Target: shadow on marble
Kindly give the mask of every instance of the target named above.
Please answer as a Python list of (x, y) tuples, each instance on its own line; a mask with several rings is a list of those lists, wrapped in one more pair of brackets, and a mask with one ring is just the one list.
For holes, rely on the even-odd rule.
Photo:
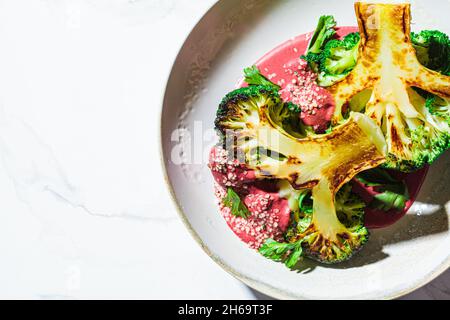
[(402, 300), (450, 300), (450, 270), (448, 270), (442, 274), (434, 280), (428, 284), (421, 288), (399, 299)]
[[(450, 300), (450, 270), (448, 270), (431, 282), (425, 286), (416, 290), (413, 292), (398, 299), (401, 300)], [(249, 287), (249, 290), (256, 300), (275, 300), (275, 299), (260, 292)]]
[(248, 287), (249, 290), (256, 300), (276, 300), (275, 298), (271, 297), (260, 292), (252, 288)]

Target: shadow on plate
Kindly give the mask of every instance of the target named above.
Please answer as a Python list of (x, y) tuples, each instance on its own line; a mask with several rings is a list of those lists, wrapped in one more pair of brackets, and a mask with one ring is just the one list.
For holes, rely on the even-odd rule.
[[(318, 266), (326, 268), (345, 269), (359, 267), (377, 262), (390, 256), (382, 250), (384, 246), (415, 239), (448, 231), (448, 216), (445, 210), (445, 205), (443, 202), (437, 211), (426, 215), (407, 215), (400, 220), (396, 225), (383, 229), (372, 231), (372, 237), (365, 247), (350, 260), (341, 264), (331, 265), (325, 265), (309, 259), (303, 259), (295, 269), (298, 273), (305, 274), (313, 271)], [(442, 275), (425, 287), (417, 290), (409, 295), (402, 298), (405, 299), (447, 299), (450, 295), (450, 289), (444, 285), (442, 279), (450, 280), (450, 270)], [(275, 299), (251, 288), (249, 288), (256, 300), (273, 300)], [(421, 201), (419, 197), (417, 201)]]
[[(445, 210), (445, 203), (441, 203), (437, 211), (430, 214), (422, 215), (407, 215), (394, 225), (385, 229), (373, 230), (371, 239), (363, 249), (350, 260), (341, 264), (331, 265), (325, 265), (309, 259), (303, 259), (295, 269), (298, 273), (305, 274), (311, 272), (318, 266), (326, 268), (345, 269), (359, 267), (377, 262), (390, 256), (382, 250), (384, 246), (415, 239), (448, 231), (448, 216)], [(418, 290), (411, 294), (411, 298), (414, 299), (416, 294), (419, 298), (430, 299), (442, 299), (446, 294), (450, 294), (449, 287), (442, 288), (441, 278), (450, 279), (450, 273), (448, 272), (442, 275), (424, 288)], [(274, 300), (273, 298), (249, 287), (250, 291), (257, 300)], [(409, 299), (408, 295), (402, 298)], [(421, 201), (420, 196), (417, 201)]]
[[(447, 232), (449, 229), (449, 219), (445, 207), (448, 201), (448, 196), (447, 177), (450, 177), (450, 153), (445, 156), (441, 157), (431, 168), (417, 198), (414, 206), (410, 209), (410, 213), (405, 216), (393, 225), (382, 229), (377, 229), (371, 230), (371, 235), (369, 240), (365, 247), (350, 260), (339, 264), (331, 265), (320, 264), (312, 260), (304, 259), (295, 270), (300, 273), (306, 273), (311, 272), (318, 266), (328, 268), (343, 269), (359, 267), (377, 262), (390, 256), (382, 250), (384, 246)], [(432, 208), (431, 212), (423, 213), (423, 207)]]

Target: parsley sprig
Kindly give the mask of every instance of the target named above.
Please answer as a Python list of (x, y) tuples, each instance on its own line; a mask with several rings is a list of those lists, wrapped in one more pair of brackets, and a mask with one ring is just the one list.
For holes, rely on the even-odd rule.
[(302, 242), (301, 240), (297, 242), (292, 243), (288, 243), (278, 242), (270, 238), (260, 247), (259, 252), (265, 257), (278, 262), (283, 261), (286, 266), (291, 269), (297, 264), (301, 257), (303, 252), (301, 244)]
[(367, 186), (375, 187), (375, 190), (379, 192), (373, 199), (369, 206), (372, 208), (387, 211), (393, 209), (400, 211), (404, 209), (409, 198), (409, 193), (406, 185), (403, 181), (399, 181), (395, 179), (386, 171), (380, 168), (375, 168), (361, 173), (356, 176), (356, 179)]
[(241, 200), (239, 196), (232, 188), (228, 188), (227, 190), (227, 194), (224, 198), (223, 200), (223, 204), (231, 209), (231, 213), (236, 216), (241, 217), (246, 219), (250, 216), (250, 212), (243, 202)]
[(258, 68), (254, 65), (252, 66), (244, 69), (245, 81), (247, 84), (252, 85), (260, 85), (269, 86), (278, 91), (280, 87), (269, 80), (261, 74)]

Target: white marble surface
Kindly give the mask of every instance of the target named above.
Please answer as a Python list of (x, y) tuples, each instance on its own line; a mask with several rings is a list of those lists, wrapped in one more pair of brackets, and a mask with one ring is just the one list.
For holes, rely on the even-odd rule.
[[(179, 48), (195, 23), (215, 0), (0, 0), (0, 165), (0, 298), (75, 298), (225, 299), (266, 298), (234, 279), (213, 262), (198, 246), (181, 223), (164, 185), (159, 159), (158, 125), (161, 97), (170, 68)], [(406, 298), (450, 299), (450, 271)]]

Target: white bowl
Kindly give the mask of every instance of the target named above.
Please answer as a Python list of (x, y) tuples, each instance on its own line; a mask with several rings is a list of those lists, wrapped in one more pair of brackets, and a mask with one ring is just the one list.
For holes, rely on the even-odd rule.
[[(217, 106), (223, 95), (234, 88), (243, 68), (251, 65), (260, 57), (281, 43), (297, 35), (313, 30), (320, 14), (333, 14), (340, 25), (356, 25), (353, 9), (353, 1), (319, 1), (315, 0), (269, 1), (248, 1), (228, 0), (219, 2), (210, 9), (194, 28), (181, 49), (173, 67), (166, 89), (161, 117), (161, 139), (163, 159), (168, 184), (182, 219), (196, 240), (210, 257), (230, 273), (251, 287), (275, 298), (322, 299), (387, 299), (401, 296), (427, 283), (447, 269), (450, 265), (449, 198), (447, 183), (450, 178), (450, 158), (446, 154), (432, 166), (416, 202), (405, 217), (393, 226), (380, 230), (373, 230), (368, 244), (352, 260), (338, 265), (324, 266), (305, 259), (304, 270), (298, 272), (290, 271), (281, 264), (266, 259), (250, 249), (233, 234), (218, 211), (213, 192), (213, 179), (206, 165), (206, 155), (214, 140), (213, 123)], [(434, 28), (449, 33), (447, 14), (450, 10), (450, 1), (434, 1), (432, 6), (426, 1), (412, 1), (413, 30)]]

